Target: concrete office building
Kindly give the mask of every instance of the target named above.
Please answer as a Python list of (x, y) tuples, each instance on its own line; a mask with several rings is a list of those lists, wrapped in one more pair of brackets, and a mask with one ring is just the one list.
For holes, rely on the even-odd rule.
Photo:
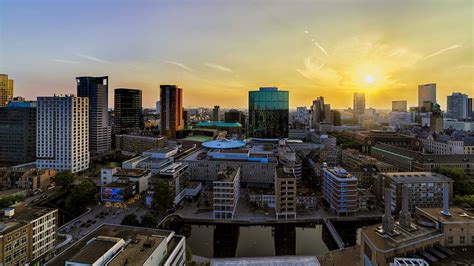
[(425, 102), (429, 102), (429, 103), (433, 104), (437, 103), (436, 98), (436, 84), (432, 83), (431, 84), (427, 84), (421, 85), (418, 86), (418, 107), (420, 108), (425, 107)]
[(446, 116), (449, 118), (456, 119), (460, 120), (469, 118), (468, 117), (468, 95), (460, 93), (452, 93), (452, 95), (448, 96), (447, 97), (447, 112)]
[(11, 79), (9, 79), (7, 74), (0, 74), (0, 107), (4, 107), (7, 106), (8, 102), (13, 99), (14, 89), (14, 81)]
[[(380, 173), (377, 178), (379, 179), (378, 186), (389, 187), (391, 188), (392, 206), (392, 212), (396, 213), (400, 211), (402, 207), (402, 186), (407, 185), (409, 192), (408, 197), (409, 211), (413, 212), (416, 207), (426, 208), (441, 207), (443, 202), (443, 187), (447, 185), (451, 198), (448, 200), (452, 201), (452, 192), (453, 180), (443, 175), (430, 172), (396, 172), (394, 173)], [(383, 188), (376, 188), (377, 191), (383, 191)], [(379, 194), (378, 196), (379, 200), (381, 197)]]
[(184, 266), (186, 263), (186, 241), (184, 236), (177, 235), (172, 231), (162, 230), (149, 228), (107, 224), (102, 224), (99, 227), (75, 242), (67, 249), (46, 264), (51, 266), (108, 265), (141, 265), (150, 266), (154, 265), (173, 266)]
[(403, 100), (399, 100), (401, 101), (392, 101), (392, 112), (407, 112), (407, 101)]
[(91, 154), (95, 155), (102, 154), (109, 152), (111, 148), (111, 127), (109, 126), (108, 107), (108, 76), (98, 77), (91, 77), (88, 76), (84, 77), (76, 77), (77, 89), (77, 97), (85, 97), (89, 98), (89, 147)]
[(22, 203), (18, 203), (11, 206), (5, 210), (4, 216), (0, 218), (1, 224), (6, 225), (0, 231), (0, 242), (2, 242), (1, 249), (3, 249), (2, 255), (0, 255), (0, 260), (5, 265), (22, 265), (29, 264), (33, 262), (40, 262), (47, 254), (55, 249), (56, 239), (56, 235), (58, 228), (58, 210), (49, 208), (37, 207), (29, 207)]
[(60, 171), (68, 170), (74, 173), (85, 170), (89, 167), (90, 156), (89, 147), (89, 99), (85, 97), (75, 97), (73, 95), (69, 96), (38, 97), (37, 118), (37, 158), (36, 162), (39, 169), (46, 169), (51, 168)]
[(323, 168), (323, 197), (329, 205), (331, 210), (338, 214), (336, 215), (355, 213), (358, 209), (358, 192), (357, 188), (358, 182), (357, 178), (353, 175), (349, 173), (344, 169), (339, 167), (335, 167), (333, 168)]
[(354, 93), (353, 104), (353, 106), (354, 118), (358, 120), (359, 116), (364, 115), (366, 107), (366, 104), (365, 93)]
[(289, 111), (289, 91), (282, 91), (275, 87), (262, 87), (257, 91), (249, 91), (249, 124), (248, 133), (251, 138), (260, 138), (275, 139), (286, 138), (288, 137)]
[(233, 219), (236, 211), (239, 197), (240, 189), (240, 168), (228, 167), (222, 171), (218, 172), (217, 180), (213, 181), (213, 219)]
[(175, 139), (177, 131), (184, 129), (183, 120), (183, 94), (182, 89), (174, 85), (160, 85), (160, 91), (161, 113), (161, 135), (165, 136), (168, 138)]
[(297, 178), (292, 169), (285, 167), (278, 167), (275, 172), (275, 211), (277, 220), (282, 219), (296, 219), (297, 187)]
[(34, 161), (36, 157), (36, 114), (37, 110), (36, 106), (36, 102), (11, 102), (5, 107), (0, 107), (0, 166), (10, 166)]
[(114, 134), (124, 134), (136, 131), (138, 131), (143, 128), (142, 103), (142, 91), (137, 89), (117, 88), (119, 89), (115, 89), (114, 110)]

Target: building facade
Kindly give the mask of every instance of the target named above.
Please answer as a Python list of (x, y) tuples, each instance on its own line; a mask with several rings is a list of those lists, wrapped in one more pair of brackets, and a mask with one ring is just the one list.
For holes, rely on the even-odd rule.
[(358, 181), (356, 177), (349, 173), (345, 169), (338, 167), (332, 168), (323, 168), (323, 196), (326, 201), (329, 205), (330, 209), (339, 215), (342, 214), (348, 214), (356, 212), (358, 209), (358, 191), (357, 189)]
[(67, 170), (73, 173), (85, 170), (89, 167), (90, 156), (89, 147), (89, 119), (88, 115), (89, 109), (89, 99), (84, 97), (75, 97), (72, 95), (68, 96), (38, 97), (37, 118), (37, 139), (36, 159), (38, 169), (46, 169), (51, 168), (60, 171)]
[(13, 99), (14, 87), (14, 82), (13, 80), (8, 78), (8, 75), (4, 74), (0, 74), (0, 107), (4, 107), (7, 105), (9, 101)]
[(366, 104), (365, 99), (365, 93), (354, 93), (353, 104), (354, 118), (357, 119), (362, 115), (365, 113)]
[(176, 138), (176, 132), (184, 128), (183, 121), (183, 96), (182, 89), (174, 85), (160, 85), (160, 91), (161, 113), (161, 125), (160, 129), (163, 136), (174, 139)]
[(460, 120), (469, 118), (468, 117), (468, 111), (469, 106), (468, 101), (468, 95), (460, 93), (453, 93), (452, 95), (448, 96), (447, 97), (447, 117)]
[(77, 97), (85, 97), (89, 98), (89, 147), (91, 154), (95, 155), (102, 154), (109, 152), (111, 148), (111, 127), (109, 126), (108, 105), (108, 76), (98, 77), (76, 77), (77, 91)]
[(217, 180), (213, 181), (213, 215), (214, 219), (233, 219), (236, 211), (239, 197), (240, 189), (240, 168), (233, 168), (229, 167), (218, 173), (218, 176)]
[(275, 211), (277, 219), (296, 219), (297, 197), (297, 179), (291, 168), (283, 167), (277, 167), (275, 174)]
[(114, 110), (114, 134), (122, 134), (137, 131), (143, 128), (142, 103), (142, 91), (137, 89), (117, 88), (119, 89), (115, 89)]
[(398, 100), (400, 101), (392, 101), (392, 112), (407, 112), (407, 101), (403, 100)]
[(430, 102), (428, 103), (435, 104), (436, 102), (436, 84), (432, 83), (431, 84), (427, 84), (421, 85), (418, 86), (418, 107), (421, 108), (425, 107), (425, 102)]
[(249, 91), (249, 126), (248, 133), (251, 138), (267, 138), (271, 139), (284, 138), (288, 138), (289, 108), (289, 91), (281, 91), (274, 87), (262, 87), (257, 91)]
[(20, 102), (14, 103), (10, 102), (6, 107), (0, 107), (0, 165), (8, 166), (30, 162), (34, 161), (36, 156), (36, 114), (37, 110), (36, 106), (36, 102)]

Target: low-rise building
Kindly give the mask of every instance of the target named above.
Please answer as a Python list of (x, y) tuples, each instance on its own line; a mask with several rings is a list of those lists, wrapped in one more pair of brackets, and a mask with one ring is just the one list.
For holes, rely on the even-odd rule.
[(115, 149), (126, 152), (135, 153), (141, 153), (148, 150), (159, 147), (163, 147), (166, 139), (162, 136), (147, 136), (137, 135), (125, 134), (123, 135), (115, 135)]
[(75, 243), (46, 264), (47, 265), (61, 266), (108, 265), (144, 265), (149, 266), (154, 265), (175, 266), (173, 265), (181, 266), (186, 264), (185, 243), (185, 237), (177, 235), (172, 231), (168, 231), (149, 228), (125, 226), (119, 225), (104, 224), (99, 227)]
[(229, 167), (218, 173), (218, 179), (213, 182), (213, 215), (214, 219), (233, 219), (236, 211), (239, 197), (240, 189), (240, 168), (233, 168)]
[[(140, 193), (147, 190), (148, 188), (149, 179), (151, 178), (151, 171), (147, 170), (137, 169), (132, 169), (110, 168), (102, 168), (101, 171), (101, 179), (100, 184), (103, 186), (116, 182), (120, 181), (127, 180), (131, 182), (136, 182), (138, 185), (138, 193)], [(123, 183), (125, 182), (120, 182)]]
[(429, 137), (425, 139), (421, 139), (423, 146), (425, 152), (435, 154), (464, 154), (464, 142), (462, 141), (448, 140), (436, 140), (431, 137)]
[(326, 201), (329, 205), (330, 209), (339, 215), (342, 214), (348, 214), (356, 212), (358, 209), (358, 192), (357, 188), (358, 182), (357, 178), (353, 174), (348, 173), (345, 169), (338, 167), (332, 168), (323, 168), (323, 196)]

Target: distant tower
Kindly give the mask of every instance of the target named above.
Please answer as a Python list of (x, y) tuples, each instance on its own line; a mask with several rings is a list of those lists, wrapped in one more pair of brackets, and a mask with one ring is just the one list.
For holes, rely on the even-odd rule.
[(183, 96), (182, 89), (174, 85), (160, 85), (161, 118), (161, 126), (160, 130), (162, 135), (175, 140), (177, 131), (184, 129), (183, 120)]
[(436, 84), (434, 83), (430, 84), (419, 85), (418, 88), (418, 107), (423, 107), (425, 102), (430, 102), (433, 104), (437, 103), (436, 102)]
[(452, 93), (452, 95), (448, 96), (447, 97), (447, 117), (462, 120), (460, 119), (464, 119), (468, 118), (468, 112), (469, 100), (468, 95), (460, 93)]
[(215, 121), (219, 121), (219, 112), (220, 106), (215, 106), (214, 105), (213, 114), (212, 120)]
[(136, 131), (143, 128), (142, 105), (142, 91), (137, 89), (117, 88), (119, 89), (115, 89), (114, 110), (114, 134), (121, 134)]
[(365, 94), (363, 93), (354, 93), (353, 104), (354, 114), (354, 118), (358, 120), (359, 116), (364, 114), (366, 106), (365, 98)]
[(13, 99), (14, 83), (13, 79), (8, 79), (8, 75), (4, 74), (0, 74), (0, 107), (3, 107), (7, 106), (8, 102)]
[(76, 77), (77, 89), (77, 97), (85, 97), (89, 98), (89, 139), (90, 143), (89, 146), (92, 154), (103, 154), (109, 152), (111, 148), (111, 127), (109, 126), (108, 103), (108, 76), (98, 77), (91, 77), (88, 76), (84, 77)]

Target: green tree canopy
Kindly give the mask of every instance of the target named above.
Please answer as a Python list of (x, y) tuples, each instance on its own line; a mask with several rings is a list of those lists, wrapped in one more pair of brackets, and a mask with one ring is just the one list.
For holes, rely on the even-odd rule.
[(167, 209), (172, 208), (173, 204), (173, 194), (170, 189), (170, 188), (167, 183), (163, 180), (159, 180), (155, 188), (153, 201), (154, 207), (161, 211)]
[(152, 215), (148, 213), (142, 217), (141, 226), (143, 227), (156, 228), (156, 227), (158, 224), (158, 222), (156, 218)]
[(54, 181), (56, 185), (61, 186), (63, 190), (65, 190), (69, 189), (74, 181), (75, 177), (70, 171), (63, 171), (58, 173), (53, 177), (53, 181)]
[(132, 213), (125, 216), (124, 217), (122, 220), (121, 224), (123, 225), (134, 226), (140, 226), (140, 223), (136, 215)]
[(91, 204), (95, 202), (97, 192), (97, 188), (94, 182), (90, 180), (85, 180), (77, 186), (72, 189), (66, 200), (65, 207), (66, 211), (75, 215), (82, 214), (86, 209), (87, 205)]
[(5, 208), (11, 205), (17, 203), (15, 202), (20, 202), (25, 200), (25, 196), (23, 195), (12, 195), (8, 196), (0, 198), (0, 208)]
[(469, 176), (467, 175), (463, 169), (459, 168), (452, 168), (443, 167), (435, 169), (435, 172), (446, 176), (450, 178), (454, 181), (453, 188), (453, 194), (456, 196), (462, 196), (467, 195), (474, 194), (474, 187), (470, 180)]

